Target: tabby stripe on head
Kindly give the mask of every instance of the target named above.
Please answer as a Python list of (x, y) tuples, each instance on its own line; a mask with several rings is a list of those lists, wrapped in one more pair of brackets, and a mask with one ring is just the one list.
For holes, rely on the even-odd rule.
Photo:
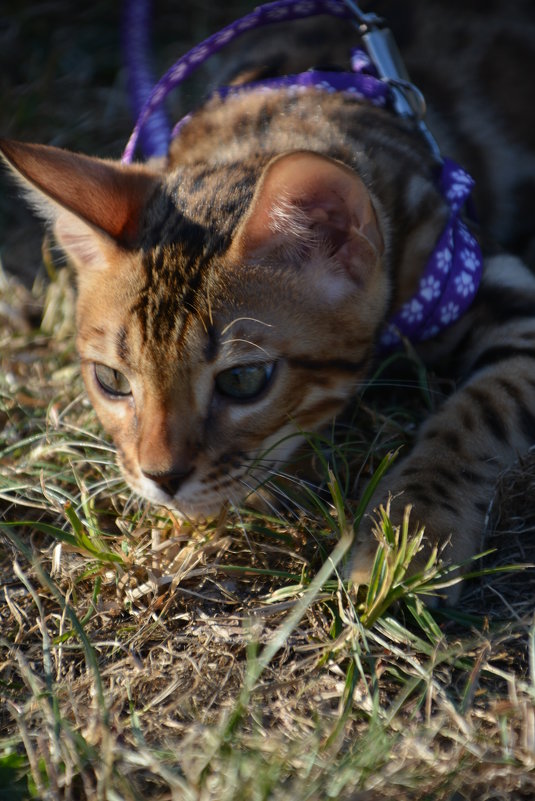
[(220, 343), (215, 328), (211, 323), (205, 323), (205, 325), (208, 341), (204, 349), (204, 356), (208, 364), (214, 363), (219, 353)]
[(117, 337), (117, 353), (120, 360), (128, 364), (129, 358), (129, 349), (127, 340), (129, 335), (125, 326), (121, 326), (118, 332)]

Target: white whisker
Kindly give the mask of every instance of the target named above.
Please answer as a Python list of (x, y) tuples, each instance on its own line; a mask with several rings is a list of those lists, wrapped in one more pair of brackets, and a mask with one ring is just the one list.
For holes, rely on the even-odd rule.
[(224, 340), (223, 344), (225, 345), (237, 343), (244, 343), (249, 345), (260, 350), (267, 356), (271, 358), (269, 353), (262, 347), (256, 343), (252, 342), (249, 340), (238, 338), (232, 339)]
[(273, 327), (272, 325), (256, 318), (248, 317), (238, 317), (226, 325), (221, 331), (221, 335), (225, 335), (228, 330), (235, 324), (241, 321), (248, 321), (263, 325), (269, 328)]

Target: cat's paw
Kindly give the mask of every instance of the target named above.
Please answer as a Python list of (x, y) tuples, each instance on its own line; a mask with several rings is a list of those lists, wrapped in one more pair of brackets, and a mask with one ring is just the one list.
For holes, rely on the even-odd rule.
[(367, 586), (370, 582), (371, 575), (379, 544), (372, 531), (365, 529), (358, 531), (350, 551), (346, 574), (348, 579), (356, 586)]
[[(357, 533), (349, 555), (346, 571), (346, 576), (356, 587), (369, 585), (378, 548), (383, 547), (389, 552), (387, 559), (395, 559), (397, 546), (389, 544), (381, 530), (381, 519), (386, 515), (393, 529), (399, 532), (403, 526), (407, 526), (408, 541), (419, 541), (419, 547), (407, 566), (404, 575), (408, 578), (425, 571), (431, 556), (435, 551), (437, 562), (442, 565), (456, 562), (455, 549), (452, 544), (452, 531), (449, 522), (417, 510), (413, 501), (406, 492), (398, 491), (395, 496), (389, 495), (386, 499), (379, 494), (370, 504), (369, 513), (365, 516)], [(434, 607), (442, 603), (453, 605), (458, 601), (462, 588), (459, 572), (453, 572), (447, 576), (452, 582), (451, 586), (442, 587), (436, 596), (426, 596), (427, 605)]]

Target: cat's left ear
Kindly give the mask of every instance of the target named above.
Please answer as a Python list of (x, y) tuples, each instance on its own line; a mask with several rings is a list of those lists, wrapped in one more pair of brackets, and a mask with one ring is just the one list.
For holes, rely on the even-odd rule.
[(355, 172), (339, 161), (308, 151), (296, 151), (275, 158), (268, 164), (258, 185), (250, 209), (232, 245), (232, 255), (244, 260), (268, 256), (275, 252), (291, 254), (297, 250), (320, 250), (336, 268), (358, 283), (363, 283), (384, 250), (384, 242), (370, 194), (363, 181)]
[(47, 220), (54, 223), (56, 238), (79, 266), (89, 266), (101, 264), (104, 256), (118, 247), (125, 249), (135, 248), (142, 213), (159, 180), (158, 174), (144, 165), (123, 165), (117, 162), (85, 156), (55, 147), (0, 139), (0, 152), (27, 194), (36, 211)]

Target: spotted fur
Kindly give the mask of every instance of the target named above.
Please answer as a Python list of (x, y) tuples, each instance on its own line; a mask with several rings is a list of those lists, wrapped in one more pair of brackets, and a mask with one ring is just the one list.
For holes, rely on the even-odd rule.
[[(307, 90), (294, 96), (281, 89), (266, 95), (245, 93), (205, 102), (182, 128), (164, 165), (124, 166), (41, 146), (2, 141), (4, 157), (29, 190), (78, 270), (77, 343), (88, 393), (103, 424), (114, 440), (125, 477), (138, 494), (194, 517), (215, 514), (225, 501), (239, 503), (290, 458), (308, 430), (317, 430), (341, 412), (354, 397), (376, 359), (376, 344), (382, 324), (412, 293), (449, 213), (435, 183), (436, 165), (425, 140), (412, 123), (342, 95)], [(524, 170), (522, 178), (509, 139), (516, 110), (499, 85), (493, 103), (503, 101), (505, 117), (492, 116), (486, 104), (480, 122), (454, 113), (470, 102), (480, 111), (487, 86), (476, 101), (474, 93), (493, 42), (511, 63), (512, 38), (498, 38), (498, 28), (486, 19), (482, 44), (465, 42), (459, 60), (472, 65), (465, 80), (442, 72), (431, 126), (446, 152), (463, 159), (485, 190), (481, 239), (487, 259), (477, 300), (463, 318), (417, 350), (426, 363), (455, 378), (457, 389), (422, 426), (411, 454), (396, 467), (370, 503), (373, 508), (393, 493), (392, 514), (396, 520), (411, 503), (414, 523), (424, 522), (428, 544), (450, 545), (446, 555), (459, 562), (477, 550), (497, 476), (535, 442), (535, 278), (516, 256), (503, 255), (489, 233), (529, 254), (533, 232), (532, 218), (512, 211), (520, 197), (530, 198), (535, 156), (521, 124), (517, 144)], [(299, 47), (272, 38), (264, 50), (249, 46), (259, 64), (237, 52), (229, 72), (249, 78), (338, 60), (348, 38), (348, 27), (334, 37), (334, 51), (327, 51), (325, 26), (320, 37), (308, 26), (287, 33)], [(375, 546), (367, 522), (359, 533), (352, 559), (352, 577), (366, 582)], [(427, 34), (426, 47), (431, 47), (438, 30), (425, 21), (424, 4), (415, 0), (406, 6)], [(403, 29), (401, 34), (416, 74), (413, 38)], [(433, 102), (434, 69), (420, 75)], [(494, 140), (485, 134), (490, 124), (499, 130)], [(526, 44), (525, 30), (511, 34)], [(506, 178), (502, 162), (514, 166)]]

